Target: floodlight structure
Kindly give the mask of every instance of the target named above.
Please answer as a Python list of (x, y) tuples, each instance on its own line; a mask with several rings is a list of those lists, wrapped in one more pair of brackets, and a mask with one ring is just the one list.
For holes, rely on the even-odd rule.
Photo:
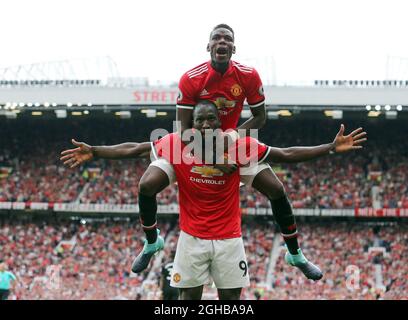
[(0, 84), (5, 85), (59, 85), (103, 85), (107, 83), (108, 79), (113, 78), (120, 78), (119, 70), (114, 60), (108, 56), (101, 57), (74, 59), (70, 59), (58, 61), (41, 62), (23, 65), (19, 65), (2, 68), (0, 68)]

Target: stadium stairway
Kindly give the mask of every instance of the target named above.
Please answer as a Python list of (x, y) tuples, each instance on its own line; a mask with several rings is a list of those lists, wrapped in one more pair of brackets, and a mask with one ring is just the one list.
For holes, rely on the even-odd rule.
[[(378, 260), (378, 262), (374, 261), (374, 267), (375, 283), (375, 287), (384, 291), (385, 291), (385, 288), (383, 278), (382, 262)], [(378, 253), (386, 257), (388, 254), (385, 247), (380, 245), (380, 239), (376, 236), (374, 240), (373, 246), (368, 248), (368, 254), (373, 253)]]
[(266, 285), (267, 283), (268, 289), (272, 289), (272, 283), (274, 282), (275, 278), (276, 277), (274, 277), (276, 264), (281, 252), (284, 248), (284, 247), (280, 245), (281, 243), (281, 237), (280, 233), (276, 233), (273, 240), (273, 245), (271, 249), (270, 256), (269, 264), (267, 268)]
[(383, 290), (385, 293), (385, 287), (383, 283), (382, 266), (381, 264), (376, 264), (374, 265), (375, 269), (375, 280), (376, 288), (379, 289)]
[(90, 184), (88, 181), (84, 186), (80, 193), (78, 195), (74, 202), (75, 203), (80, 203), (80, 200), (82, 197), (87, 191), (90, 185)]
[(379, 187), (377, 186), (373, 186), (371, 190), (371, 192), (373, 207), (375, 209), (380, 209), (382, 206), (380, 194), (381, 191)]

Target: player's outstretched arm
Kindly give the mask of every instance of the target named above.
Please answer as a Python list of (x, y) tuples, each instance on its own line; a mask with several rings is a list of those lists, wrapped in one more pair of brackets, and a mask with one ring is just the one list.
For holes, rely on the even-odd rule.
[(270, 151), (265, 161), (278, 163), (281, 162), (301, 162), (311, 160), (332, 153), (330, 152), (341, 153), (361, 149), (363, 144), (367, 139), (366, 134), (361, 127), (344, 136), (344, 125), (342, 124), (333, 142), (331, 143), (308, 147), (300, 147), (278, 148), (270, 147)]
[(116, 145), (106, 146), (92, 146), (83, 142), (79, 142), (72, 138), (72, 143), (77, 147), (73, 149), (68, 149), (61, 152), (62, 157), (60, 159), (67, 167), (74, 168), (86, 162), (93, 160), (94, 158), (115, 159), (138, 158), (148, 157), (151, 150), (151, 142), (137, 143), (128, 142)]

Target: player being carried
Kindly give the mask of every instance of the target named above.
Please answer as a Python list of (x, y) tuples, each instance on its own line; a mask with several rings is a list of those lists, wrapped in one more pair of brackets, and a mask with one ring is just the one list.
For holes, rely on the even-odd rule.
[[(83, 142), (72, 141), (76, 148), (63, 151), (61, 159), (64, 164), (73, 168), (95, 158), (117, 159), (147, 157), (151, 151), (156, 159), (166, 159), (173, 167), (179, 186), (180, 232), (172, 274), (171, 286), (180, 288), (180, 299), (201, 299), (203, 286), (213, 280), (218, 290), (220, 299), (239, 299), (242, 288), (249, 285), (248, 267), (241, 232), (241, 219), (239, 191), (241, 167), (251, 162), (264, 163), (300, 162), (314, 159), (335, 152), (343, 152), (363, 148), (360, 144), (366, 140), (366, 133), (360, 128), (344, 137), (344, 125), (340, 129), (332, 143), (309, 147), (276, 148), (267, 146), (250, 137), (244, 137), (237, 140), (228, 150), (229, 156), (235, 159), (239, 169), (228, 174), (204, 162), (202, 157), (197, 157), (195, 149), (188, 148), (177, 133), (168, 134), (155, 142), (133, 143), (126, 143), (110, 146), (91, 146)], [(217, 107), (211, 101), (201, 101), (196, 105), (193, 115), (193, 128), (204, 137), (206, 132), (219, 128), (221, 124)], [(204, 155), (214, 151), (215, 146), (202, 143), (205, 148), (200, 154)], [(298, 264), (299, 269), (309, 268), (311, 263)], [(293, 264), (288, 253), (285, 258), (289, 264)], [(149, 255), (149, 260), (154, 253), (153, 250)], [(240, 154), (244, 151), (244, 158)], [(145, 241), (145, 247), (149, 245)]]
[[(251, 129), (259, 129), (264, 126), (266, 120), (265, 101), (263, 86), (257, 71), (253, 68), (241, 64), (231, 59), (236, 50), (235, 43), (235, 35), (233, 29), (225, 24), (219, 24), (211, 31), (207, 50), (210, 54), (211, 59), (184, 73), (179, 82), (179, 95), (177, 101), (177, 119), (179, 123), (179, 132), (183, 133), (191, 128), (193, 110), (198, 101), (204, 99), (213, 101), (217, 107), (221, 123), (221, 129), (227, 133), (231, 141), (235, 141), (241, 135), (249, 136)], [(284, 187), (282, 183), (267, 163), (263, 163), (240, 169), (241, 183), (252, 187), (267, 197), (271, 204), (274, 219), (279, 228), (285, 242), (288, 252), (287, 256), (293, 266), (302, 266), (301, 270), (308, 279), (319, 280), (323, 275), (320, 269), (308, 263), (299, 246), (296, 220)], [(136, 261), (134, 268), (134, 272), (140, 272), (147, 267), (151, 252), (160, 250), (163, 240), (157, 233), (156, 195), (169, 185), (176, 182), (171, 178), (175, 176), (172, 166), (164, 159), (152, 162), (142, 177), (139, 184), (139, 204), (142, 227), (146, 233), (147, 245), (142, 253)], [(238, 123), (245, 99), (250, 107), (252, 116), (237, 128)], [(229, 172), (227, 167), (218, 167), (222, 172)]]

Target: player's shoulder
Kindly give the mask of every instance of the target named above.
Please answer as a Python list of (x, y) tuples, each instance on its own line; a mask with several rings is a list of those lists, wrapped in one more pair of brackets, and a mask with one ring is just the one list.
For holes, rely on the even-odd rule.
[(252, 76), (257, 73), (256, 69), (253, 67), (240, 63), (236, 61), (231, 60), (232, 67), (239, 73), (247, 76)]
[(182, 78), (189, 79), (199, 78), (201, 76), (205, 75), (209, 70), (208, 66), (208, 62), (204, 62), (195, 67), (191, 69), (190, 69), (184, 73)]
[(174, 133), (169, 133), (165, 136), (164, 137), (168, 140), (174, 141), (179, 140), (180, 140), (179, 138), (179, 134), (176, 132), (172, 132)]
[(176, 140), (178, 135), (177, 134), (173, 132), (174, 133), (169, 133), (156, 140), (155, 143), (156, 144), (160, 143), (161, 144)]

